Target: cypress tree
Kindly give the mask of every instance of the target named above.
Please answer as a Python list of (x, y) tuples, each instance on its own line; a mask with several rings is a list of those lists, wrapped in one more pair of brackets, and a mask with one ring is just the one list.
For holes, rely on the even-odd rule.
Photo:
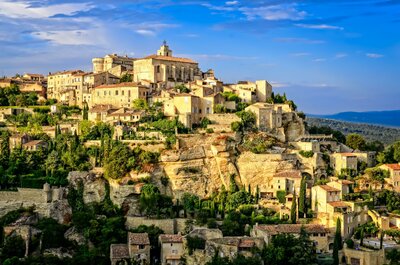
[(339, 263), (339, 250), (342, 249), (342, 245), (341, 228), (341, 222), (339, 218), (337, 218), (336, 226), (336, 230), (334, 239), (333, 254), (333, 261), (334, 259), (333, 265), (338, 265)]
[(307, 213), (306, 204), (306, 180), (304, 176), (301, 181), (300, 189), (299, 200), (299, 217), (305, 217), (303, 216)]
[(292, 223), (295, 224), (297, 220), (296, 212), (297, 208), (297, 201), (296, 192), (294, 192), (293, 197), (293, 199), (291, 209), (290, 218)]

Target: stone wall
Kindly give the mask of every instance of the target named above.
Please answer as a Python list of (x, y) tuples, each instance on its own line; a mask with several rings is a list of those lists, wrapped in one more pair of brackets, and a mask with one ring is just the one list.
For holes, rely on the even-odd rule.
[[(144, 150), (147, 151), (159, 152), (164, 149), (165, 149), (165, 141), (161, 140), (121, 140), (121, 142), (126, 144), (132, 149), (139, 147)], [(84, 143), (85, 147), (96, 146), (100, 147), (102, 141), (98, 140), (91, 140)]]
[(176, 234), (180, 232), (184, 232), (185, 227), (185, 223), (187, 219), (183, 218), (171, 219), (151, 219), (144, 217), (128, 217), (127, 216), (125, 226), (126, 224), (127, 229), (134, 229), (142, 225), (150, 226), (153, 225), (158, 227), (164, 231), (164, 233), (171, 234)]

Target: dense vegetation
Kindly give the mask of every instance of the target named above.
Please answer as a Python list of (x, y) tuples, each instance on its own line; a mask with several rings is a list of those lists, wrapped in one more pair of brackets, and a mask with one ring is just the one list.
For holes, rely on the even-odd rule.
[[(396, 141), (400, 140), (400, 129), (369, 124), (365, 124), (348, 122), (335, 120), (326, 119), (318, 118), (312, 118), (308, 117), (306, 121), (309, 126), (312, 127), (314, 126), (321, 127), (321, 126), (330, 128), (336, 131), (340, 131), (342, 134), (346, 135), (352, 133), (356, 133), (361, 135), (368, 141), (379, 141), (385, 144), (391, 144)], [(341, 142), (346, 142), (343, 138)]]

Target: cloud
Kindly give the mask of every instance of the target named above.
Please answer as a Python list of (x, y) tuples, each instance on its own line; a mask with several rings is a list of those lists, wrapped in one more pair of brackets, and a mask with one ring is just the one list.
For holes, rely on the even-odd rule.
[(342, 30), (345, 28), (336, 26), (324, 24), (295, 24), (295, 26), (303, 28), (313, 29), (330, 30)]
[(365, 55), (369, 58), (371, 58), (375, 59), (384, 57), (384, 55), (375, 53), (368, 53)]
[(325, 62), (326, 60), (326, 58), (317, 58), (312, 60), (314, 61), (312, 62)]
[(243, 7), (239, 9), (247, 18), (249, 20), (254, 20), (258, 18), (261, 19), (274, 21), (275, 20), (301, 20), (305, 18), (307, 14), (305, 11), (300, 11), (296, 9), (295, 5), (291, 4), (286, 4), (282, 5), (275, 5), (255, 7)]
[(229, 6), (238, 5), (239, 3), (239, 1), (228, 1), (224, 3)]
[(336, 59), (339, 59), (344, 58), (348, 56), (348, 54), (344, 53), (337, 53), (335, 56)]
[(322, 44), (326, 42), (322, 40), (316, 40), (304, 38), (298, 38), (284, 37), (282, 38), (276, 38), (273, 40), (277, 42), (288, 43), (295, 43), (312, 44)]
[(135, 33), (145, 36), (154, 36), (157, 34), (154, 31), (145, 29), (139, 29), (134, 31), (137, 32)]
[(76, 12), (81, 11), (87, 11), (95, 7), (90, 3), (64, 3), (45, 6), (32, 6), (29, 1), (0, 1), (0, 15), (15, 19), (32, 18), (34, 19), (47, 18), (60, 14), (70, 15)]
[(32, 36), (42, 40), (49, 41), (56, 44), (63, 45), (95, 45), (100, 44), (105, 42), (102, 38), (102, 33), (97, 30), (74, 30), (64, 31), (60, 30), (58, 31), (34, 32), (31, 34)]
[(310, 53), (302, 52), (300, 53), (294, 53), (290, 54), (291, 56), (298, 57), (302, 57), (312, 55)]

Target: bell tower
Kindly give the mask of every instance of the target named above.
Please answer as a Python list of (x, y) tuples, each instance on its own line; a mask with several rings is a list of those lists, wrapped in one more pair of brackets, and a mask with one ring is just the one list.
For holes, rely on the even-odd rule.
[(163, 44), (157, 52), (157, 55), (162, 56), (167, 56), (172, 57), (172, 50), (169, 49), (169, 46), (168, 46), (166, 41), (164, 40)]

